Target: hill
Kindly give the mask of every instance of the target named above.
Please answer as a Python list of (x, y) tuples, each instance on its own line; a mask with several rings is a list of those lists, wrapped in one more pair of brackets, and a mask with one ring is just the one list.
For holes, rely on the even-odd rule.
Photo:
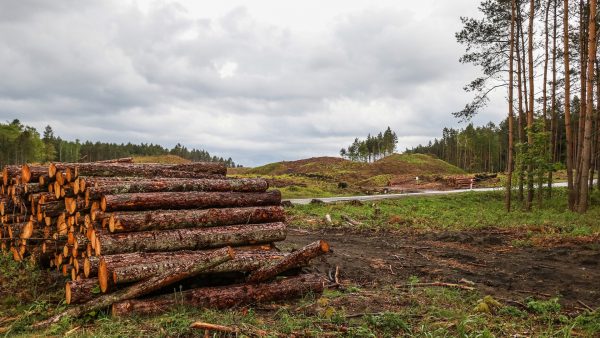
[(355, 183), (381, 175), (409, 175), (413, 176), (424, 175), (445, 175), (464, 174), (463, 170), (446, 162), (424, 154), (395, 154), (371, 163), (355, 162), (340, 158), (330, 157), (316, 157), (302, 160), (277, 162), (254, 168), (242, 170), (232, 170), (232, 174), (236, 172), (246, 174), (278, 176), (279, 175), (298, 175), (311, 177), (346, 181)]
[[(317, 157), (293, 161), (281, 161), (253, 168), (233, 168), (229, 170), (229, 175), (244, 176), (257, 176), (266, 177), (271, 180), (271, 186), (278, 188), (283, 192), (285, 197), (326, 196), (349, 194), (354, 194), (368, 188), (385, 186), (389, 181), (400, 177), (414, 179), (415, 176), (444, 176), (465, 174), (463, 170), (446, 162), (424, 154), (394, 154), (372, 163), (356, 162), (334, 157)], [(349, 186), (346, 188), (339, 188), (339, 184), (343, 182)]]

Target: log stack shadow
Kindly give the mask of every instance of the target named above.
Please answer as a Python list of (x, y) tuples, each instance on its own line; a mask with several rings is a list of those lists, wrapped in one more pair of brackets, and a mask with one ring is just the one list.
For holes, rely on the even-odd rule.
[[(30, 260), (44, 268), (58, 270), (67, 280), (65, 290), (67, 304), (78, 304), (80, 312), (94, 308), (112, 306), (112, 315), (151, 314), (167, 311), (179, 304), (222, 309), (261, 302), (293, 298), (309, 293), (321, 293), (325, 282), (320, 276), (300, 272), (311, 260), (330, 251), (327, 243), (319, 240), (291, 253), (280, 252), (274, 243), (285, 240), (287, 229), (279, 190), (269, 190), (266, 180), (253, 178), (227, 178), (225, 164), (212, 162), (200, 162), (173, 165), (133, 163), (131, 158), (117, 160), (87, 163), (52, 163), (48, 165), (5, 166), (2, 171), (2, 184), (0, 190), (0, 247), (17, 261)], [(75, 310), (69, 315), (79, 315)]]

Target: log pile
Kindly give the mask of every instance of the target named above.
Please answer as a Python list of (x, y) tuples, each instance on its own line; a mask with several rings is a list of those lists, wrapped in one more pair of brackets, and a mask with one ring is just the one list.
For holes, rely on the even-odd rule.
[[(301, 275), (275, 280), (279, 275), (298, 271), (312, 259), (327, 252), (330, 247), (323, 241), (318, 241), (292, 253), (279, 252), (274, 243), (286, 239), (285, 216), (279, 191), (268, 191), (268, 183), (262, 179), (234, 179), (226, 177), (226, 168), (222, 163), (156, 164), (138, 164), (128, 159), (87, 163), (52, 163), (48, 165), (4, 166), (0, 194), (0, 249), (11, 254), (16, 261), (30, 260), (45, 268), (54, 269), (66, 277), (65, 295), (67, 304), (80, 304), (70, 308), (65, 314), (74, 316), (99, 308), (111, 306), (114, 315), (154, 313), (168, 309), (176, 301), (172, 297), (173, 283), (188, 289), (178, 296), (178, 301), (194, 306), (224, 308), (245, 304), (294, 297), (309, 292), (322, 292), (324, 282), (315, 275)], [(154, 293), (152, 298), (139, 298)]]

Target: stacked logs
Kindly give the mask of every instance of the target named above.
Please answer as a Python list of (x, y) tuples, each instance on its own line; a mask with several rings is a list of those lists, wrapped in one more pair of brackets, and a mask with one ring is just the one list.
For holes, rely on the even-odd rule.
[[(3, 168), (0, 195), (0, 211), (2, 223), (0, 238), (2, 251), (10, 251), (15, 260), (29, 259), (46, 268), (56, 269), (70, 280), (66, 284), (66, 303), (78, 305), (79, 312), (112, 305), (114, 315), (157, 313), (175, 305), (171, 287), (167, 295), (160, 295), (161, 290), (175, 283), (188, 288), (176, 301), (196, 306), (223, 308), (249, 303), (293, 297), (309, 292), (322, 292), (323, 284), (320, 278), (312, 275), (302, 275), (276, 281), (271, 280), (283, 273), (300, 270), (311, 259), (329, 251), (327, 243), (318, 241), (292, 253), (282, 253), (273, 244), (286, 238), (285, 216), (279, 191), (268, 191), (268, 183), (262, 179), (232, 179), (226, 177), (226, 168), (222, 163), (204, 162), (171, 165), (161, 164), (137, 164), (129, 158), (110, 161), (86, 163), (52, 163), (45, 166), (37, 165), (7, 166)], [(136, 299), (154, 291), (159, 293), (153, 298)]]

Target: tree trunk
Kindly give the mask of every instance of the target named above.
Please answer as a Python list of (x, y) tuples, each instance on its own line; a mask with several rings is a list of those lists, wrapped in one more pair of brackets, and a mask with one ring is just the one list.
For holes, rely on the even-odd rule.
[[(119, 163), (95, 163), (56, 163), (50, 164), (48, 173), (51, 178), (59, 171), (66, 171), (68, 170), (82, 176), (109, 176), (158, 177), (199, 178), (223, 178), (226, 174), (227, 168), (223, 163), (213, 162), (197, 162), (186, 164), (177, 164), (173, 165), (165, 164), (141, 164)], [(72, 174), (75, 178), (77, 174)]]
[(218, 192), (173, 192), (151, 193), (139, 193), (115, 195), (106, 195), (101, 198), (101, 207), (102, 211), (126, 211), (160, 209), (194, 209), (216, 207), (239, 207), (260, 206), (279, 205), (281, 202), (281, 193), (277, 190), (261, 193)]
[(105, 294), (86, 303), (69, 309), (42, 322), (33, 325), (34, 329), (42, 328), (57, 322), (66, 316), (77, 317), (89, 312), (105, 308), (112, 305), (113, 303), (142, 296), (187, 278), (193, 277), (206, 270), (216, 266), (234, 258), (234, 252), (229, 246), (221, 249), (215, 250), (208, 260), (204, 258), (189, 261), (188, 264), (183, 265), (174, 270), (170, 271), (165, 275), (158, 276), (142, 281), (122, 290), (109, 294)]
[[(558, 137), (558, 115), (556, 101), (556, 79), (557, 41), (557, 0), (553, 0), (553, 36), (552, 67), (551, 112), (552, 110), (550, 131), (551, 133), (550, 154), (550, 158), (553, 166), (559, 159), (557, 151)], [(553, 173), (554, 169), (552, 166), (548, 173), (548, 197), (552, 196)]]
[(169, 311), (175, 306), (181, 304), (198, 308), (227, 309), (252, 304), (277, 300), (297, 298), (309, 293), (318, 294), (322, 293), (325, 284), (321, 277), (314, 275), (303, 275), (263, 284), (244, 284), (229, 286), (199, 288), (185, 291), (176, 297), (169, 295), (160, 296), (148, 299), (122, 301), (112, 305), (112, 315), (118, 317), (133, 315), (145, 315), (156, 314)]
[(9, 185), (11, 179), (15, 177), (21, 173), (21, 166), (17, 165), (7, 165), (3, 167), (2, 173), (3, 185), (5, 186)]
[(588, 182), (591, 158), (591, 151), (592, 145), (591, 140), (592, 136), (593, 98), (593, 90), (594, 68), (597, 50), (596, 45), (596, 15), (597, 0), (590, 0), (589, 12), (595, 15), (589, 15), (588, 42), (588, 54), (586, 84), (586, 109), (583, 142), (581, 158), (581, 170), (579, 178), (579, 186), (578, 211), (585, 214), (588, 208), (589, 187)]
[[(257, 207), (210, 209), (170, 210), (118, 212), (110, 214), (108, 223), (108, 227), (111, 232), (130, 232), (156, 230), (168, 230), (193, 227), (209, 227), (242, 224), (255, 224), (285, 221), (285, 214), (284, 209), (280, 206), (269, 206), (265, 207)], [(100, 219), (106, 216), (100, 215)]]
[[(183, 252), (172, 252), (170, 256), (165, 253), (161, 253), (160, 256), (154, 255), (148, 255), (150, 259), (142, 260), (131, 260), (124, 264), (111, 266), (107, 264), (101, 264), (101, 269), (106, 269), (106, 271), (98, 274), (112, 279), (112, 283), (116, 285), (125, 283), (129, 283), (145, 279), (167, 271), (173, 267), (184, 263), (186, 260), (196, 256), (206, 256), (208, 252), (202, 251), (185, 251)], [(229, 272), (247, 272), (255, 270), (274, 261), (282, 259), (288, 255), (288, 254), (271, 251), (254, 251), (236, 252), (236, 257), (232, 260), (210, 269), (203, 272), (203, 274), (207, 274)], [(108, 282), (100, 281), (101, 286), (104, 283), (109, 284)]]
[(329, 245), (324, 241), (320, 240), (307, 245), (292, 253), (283, 259), (261, 268), (251, 273), (248, 278), (248, 282), (255, 283), (266, 281), (291, 268), (301, 265), (318, 256), (327, 253), (329, 250)]
[[(535, 100), (534, 94), (533, 57), (533, 26), (535, 11), (535, 0), (530, 0), (528, 35), (528, 62), (529, 102), (527, 117), (527, 134), (528, 152), (532, 152), (533, 142), (534, 99)], [(527, 169), (528, 173), (527, 178), (527, 188), (528, 186), (526, 205), (525, 203), (526, 210), (531, 210), (531, 207), (534, 195), (534, 177), (533, 173), (534, 169), (531, 158), (527, 164)]]
[(97, 278), (87, 278), (76, 281), (70, 281), (66, 283), (65, 291), (66, 299), (66, 304), (78, 304), (85, 303), (101, 295)]
[(24, 183), (34, 182), (38, 182), (40, 177), (48, 173), (48, 166), (38, 166), (23, 164), (21, 168), (21, 182)]
[(156, 179), (151, 179), (122, 182), (99, 181), (96, 187), (91, 187), (86, 190), (86, 198), (91, 199), (99, 199), (104, 195), (112, 195), (132, 193), (171, 192), (186, 192), (193, 191), (216, 192), (265, 192), (268, 188), (268, 184), (266, 180), (262, 179), (167, 179), (158, 178)]
[(97, 256), (140, 251), (152, 252), (163, 251), (194, 250), (227, 246), (239, 246), (280, 241), (284, 240), (286, 236), (286, 227), (284, 223), (278, 222), (274, 223), (239, 225), (208, 228), (194, 228), (160, 231), (154, 231), (123, 233), (116, 234), (96, 233), (97, 241), (95, 247), (95, 252)]
[[(527, 97), (525, 94), (527, 90), (526, 85), (524, 55), (524, 38), (522, 28), (522, 22), (521, 7), (519, 3), (516, 9), (517, 9), (517, 35), (516, 52), (517, 56), (518, 96), (519, 106), (517, 123), (518, 121), (518, 132), (519, 144), (523, 144), (525, 142), (524, 119), (525, 121), (524, 109), (527, 105)], [(523, 202), (524, 199), (524, 170), (522, 160), (518, 171), (518, 199)], [(518, 154), (522, 157), (522, 147)]]
[(513, 143), (513, 134), (514, 136), (513, 125), (514, 116), (513, 107), (514, 101), (513, 94), (514, 84), (513, 73), (514, 67), (513, 63), (514, 57), (514, 39), (515, 31), (514, 33), (515, 23), (515, 0), (511, 0), (511, 19), (510, 38), (509, 71), (508, 98), (509, 102), (508, 121), (508, 152), (507, 175), (505, 198), (505, 207), (508, 213), (511, 211), (512, 184), (513, 162), (513, 154), (514, 150)]
[(569, 10), (569, 4), (568, 0), (564, 0), (563, 27), (563, 36), (564, 46), (563, 51), (565, 74), (565, 121), (566, 141), (567, 163), (567, 171), (568, 201), (569, 209), (574, 211), (575, 205), (575, 193), (573, 175), (573, 168), (574, 164), (573, 153), (574, 148), (572, 128), (571, 125), (570, 98), (570, 77), (569, 54), (569, 28), (568, 24)]

